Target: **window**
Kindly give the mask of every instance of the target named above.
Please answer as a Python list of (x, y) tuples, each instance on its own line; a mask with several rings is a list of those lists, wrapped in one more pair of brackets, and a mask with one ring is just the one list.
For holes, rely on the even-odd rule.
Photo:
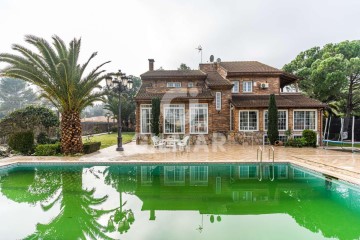
[(234, 85), (232, 89), (232, 93), (238, 93), (239, 91), (239, 81), (232, 81), (233, 86)]
[(280, 179), (287, 179), (288, 177), (288, 167), (285, 165), (279, 165), (277, 168), (277, 172), (279, 180)]
[(216, 105), (216, 110), (219, 111), (221, 110), (221, 92), (216, 92), (216, 101), (215, 99)]
[(152, 105), (150, 104), (144, 104), (140, 105), (140, 119), (141, 133), (151, 133), (151, 111)]
[(255, 166), (244, 165), (246, 166), (239, 166), (239, 178), (242, 179), (253, 179), (257, 177), (257, 166), (253, 165)]
[(141, 166), (141, 185), (151, 185), (152, 183), (153, 176), (152, 175), (152, 166)]
[[(287, 142), (288, 137), (284, 135), (279, 135), (277, 140), (284, 142), (283, 143)], [(268, 136), (266, 135), (264, 135), (264, 143), (268, 143)]]
[(188, 82), (188, 87), (191, 88), (194, 86), (193, 82)]
[[(288, 128), (288, 120), (287, 111), (285, 110), (278, 110), (278, 130), (283, 131), (287, 130)], [(268, 130), (268, 112), (266, 109), (264, 112), (264, 130)]]
[(294, 110), (294, 130), (303, 130), (307, 129), (316, 130), (316, 110)]
[(240, 110), (239, 113), (239, 130), (242, 131), (257, 131), (258, 129), (258, 111), (252, 111)]
[(252, 92), (252, 81), (243, 81), (243, 92)]
[(181, 82), (167, 82), (167, 87), (174, 88), (180, 88), (181, 86)]
[(185, 127), (185, 114), (184, 105), (182, 104), (169, 104), (164, 106), (164, 133), (184, 133)]
[(208, 184), (208, 167), (206, 166), (191, 166), (190, 169), (190, 186), (199, 185), (207, 186)]
[(206, 134), (208, 133), (208, 105), (206, 104), (190, 104), (190, 133), (201, 134), (201, 133)]
[(184, 186), (185, 184), (185, 167), (183, 166), (165, 166), (164, 169), (164, 184), (168, 186)]

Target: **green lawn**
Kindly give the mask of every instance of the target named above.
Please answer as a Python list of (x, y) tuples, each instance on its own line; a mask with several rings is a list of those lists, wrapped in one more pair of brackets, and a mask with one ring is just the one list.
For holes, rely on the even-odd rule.
[[(117, 133), (113, 133), (109, 134), (105, 134), (91, 137), (91, 142), (101, 142), (101, 149), (104, 148), (118, 144), (117, 143)], [(132, 141), (133, 138), (135, 134), (134, 132), (124, 132), (126, 133), (122, 133), (123, 143), (124, 144)], [(84, 142), (87, 142), (88, 137), (84, 136), (83, 139)]]

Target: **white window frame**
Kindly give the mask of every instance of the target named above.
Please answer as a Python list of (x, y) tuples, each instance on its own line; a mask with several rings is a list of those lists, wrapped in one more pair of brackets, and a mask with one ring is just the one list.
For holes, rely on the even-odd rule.
[(190, 166), (190, 186), (196, 186), (200, 185), (203, 186), (207, 186), (208, 184), (208, 166)]
[(314, 111), (315, 113), (315, 127), (314, 129), (310, 129), (310, 130), (317, 131), (318, 127), (317, 125), (318, 119), (318, 113), (317, 109), (297, 109), (295, 110), (294, 108), (293, 113), (293, 131), (302, 131), (306, 129), (307, 128), (303, 129), (295, 129), (295, 112), (300, 112), (302, 111), (307, 112)]
[[(164, 166), (164, 185), (167, 186), (185, 186), (185, 170), (186, 172), (185, 166)], [(169, 175), (172, 175), (171, 179), (170, 177), (169, 179)]]
[(152, 183), (153, 176), (152, 175), (152, 166), (141, 166), (141, 185), (151, 185)]
[[(151, 133), (151, 119), (152, 115), (151, 117), (152, 105), (150, 104), (141, 104), (140, 107), (140, 133), (143, 134), (147, 134)], [(143, 129), (143, 120), (142, 111), (143, 109), (150, 110), (150, 115), (149, 113), (150, 120), (149, 118), (150, 123), (149, 128), (149, 132), (144, 132)]]
[(216, 97), (215, 100), (216, 110), (219, 111), (221, 110), (221, 104), (222, 106), (221, 97), (222, 93), (221, 92), (217, 92), (215, 93)]
[(167, 82), (167, 87), (172, 88), (181, 88), (181, 82)]
[[(256, 179), (258, 176), (258, 170), (259, 172), (258, 166), (254, 165), (243, 165), (245, 166), (240, 165), (239, 168), (239, 179)], [(255, 168), (255, 176), (251, 177), (250, 176), (250, 167)], [(246, 175), (242, 175), (242, 169), (244, 169), (246, 173)]]
[[(183, 104), (164, 104), (163, 124), (163, 133), (166, 134), (184, 134), (185, 132), (185, 117), (186, 119), (185, 105)], [(181, 132), (167, 132), (166, 129), (166, 110), (169, 109), (182, 109), (184, 114), (182, 120), (183, 131)]]
[[(242, 82), (242, 92), (247, 93), (249, 93), (253, 92), (253, 81), (246, 80)], [(248, 89), (244, 86), (247, 84), (249, 84), (250, 88), (250, 91), (248, 91)]]
[(194, 87), (194, 83), (192, 82), (188, 82), (188, 84), (187, 84), (189, 88), (190, 88)]
[[(283, 130), (278, 129), (280, 130), (278, 131), (287, 131), (288, 129), (289, 116), (288, 111), (287, 109), (278, 109), (278, 112), (283, 111), (287, 112), (286, 113), (286, 128), (285, 130), (281, 129)], [(269, 129), (266, 127), (265, 114), (266, 112), (267, 114), (268, 110), (264, 110), (263, 115), (263, 125), (264, 131), (266, 131)], [(278, 122), (278, 126), (279, 128), (279, 123)]]
[[(190, 110), (189, 108), (190, 115), (189, 113), (190, 121), (190, 134), (208, 134), (209, 124), (208, 125), (209, 120), (208, 111), (208, 104), (206, 103), (200, 103), (198, 104), (190, 104)], [(192, 111), (194, 109), (206, 109), (206, 131), (202, 132), (198, 131), (199, 132), (193, 131), (192, 130), (193, 125), (192, 116), (193, 116)]]
[(232, 88), (231, 92), (234, 93), (239, 93), (239, 81), (232, 81), (232, 82), (234, 85)]
[[(238, 127), (239, 131), (244, 132), (248, 132), (259, 131), (259, 110), (239, 110), (239, 120)], [(256, 118), (257, 122), (256, 125), (256, 129), (248, 130), (241, 130), (240, 127), (241, 116), (241, 112), (256, 112)], [(249, 121), (248, 123), (248, 129), (249, 127)]]

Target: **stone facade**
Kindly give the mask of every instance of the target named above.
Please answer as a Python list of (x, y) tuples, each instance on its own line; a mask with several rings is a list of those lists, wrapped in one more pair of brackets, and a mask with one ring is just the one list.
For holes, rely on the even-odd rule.
[[(267, 107), (255, 107), (251, 105), (234, 105), (233, 99), (239, 96), (253, 96), (253, 102), (265, 100), (259, 100), (260, 95), (268, 101), (264, 95), (268, 96), (271, 94), (282, 95), (281, 87), (296, 82), (297, 78), (288, 74), (284, 74), (281, 70), (276, 69), (258, 62), (239, 62), (215, 63), (199, 64), (199, 70), (190, 70), (190, 72), (173, 70), (167, 71), (154, 71), (153, 66), (151, 61), (149, 71), (141, 76), (145, 83), (141, 89), (145, 97), (137, 97), (136, 116), (136, 130), (138, 143), (151, 143), (151, 134), (140, 134), (140, 104), (151, 104), (151, 96), (158, 94), (163, 94), (161, 99), (160, 122), (160, 130), (162, 137), (166, 138), (170, 135), (174, 135), (181, 139), (186, 135), (190, 135), (190, 144), (207, 144), (225, 141), (231, 144), (263, 144), (264, 135), (266, 135), (266, 131), (264, 128), (264, 113)], [(164, 112), (164, 104), (183, 104), (185, 107), (185, 132), (178, 134), (163, 134)], [(208, 134), (190, 134), (190, 114), (189, 105), (197, 103), (204, 103), (208, 104)], [(239, 126), (239, 112), (242, 110), (248, 110), (257, 111), (258, 115), (257, 121), (258, 125), (257, 130), (253, 131), (240, 131)], [(293, 131), (293, 111), (300, 108), (292, 107), (278, 108), (287, 110), (288, 122), (288, 129), (292, 131), (293, 135), (301, 135), (303, 131)], [(319, 137), (321, 136), (321, 123), (322, 115), (320, 110), (324, 107), (317, 107), (301, 108), (302, 109), (317, 110), (317, 127), (316, 131)], [(243, 92), (243, 81), (251, 81), (252, 92)], [(221, 110), (216, 110), (216, 93), (221, 91)], [(232, 84), (234, 80), (239, 82), (239, 91), (232, 93)], [(182, 87), (168, 87), (167, 82), (180, 82)], [(285, 135), (285, 131), (279, 131), (279, 135)], [(265, 88), (260, 85), (264, 83), (269, 84)], [(206, 97), (200, 98), (201, 94)]]

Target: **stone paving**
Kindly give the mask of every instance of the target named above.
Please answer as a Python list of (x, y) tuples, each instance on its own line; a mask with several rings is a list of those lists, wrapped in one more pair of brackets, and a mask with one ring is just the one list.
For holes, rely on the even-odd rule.
[[(116, 152), (116, 146), (103, 149), (96, 153), (77, 157), (57, 157), (15, 156), (10, 158), (0, 159), (0, 166), (20, 162), (76, 162), (105, 163), (110, 162), (115, 163), (191, 163), (195, 162), (206, 163), (232, 163), (257, 162), (257, 151), (259, 146), (253, 145), (243, 146), (234, 144), (216, 145), (195, 145), (186, 150), (182, 150), (170, 148), (163, 148), (157, 149), (148, 145), (136, 145), (134, 141), (131, 143), (124, 145), (125, 152)], [(275, 147), (274, 156), (276, 162), (288, 162), (320, 172), (329, 176), (360, 185), (360, 153), (354, 153), (342, 151), (329, 150), (325, 150), (321, 148), (297, 148)], [(263, 162), (269, 162), (269, 147), (265, 146), (263, 153)]]

